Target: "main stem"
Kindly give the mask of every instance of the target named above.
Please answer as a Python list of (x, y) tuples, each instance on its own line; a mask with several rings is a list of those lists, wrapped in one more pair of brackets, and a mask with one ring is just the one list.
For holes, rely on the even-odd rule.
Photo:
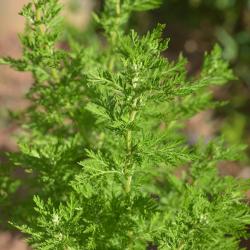
[[(125, 174), (129, 173), (128, 174), (128, 176), (126, 176), (125, 187), (125, 192), (128, 193), (130, 192), (131, 188), (132, 177), (132, 173), (128, 170), (131, 170), (132, 166), (131, 158), (132, 156), (132, 131), (130, 128), (127, 132), (126, 138), (127, 150), (127, 154), (129, 159), (127, 164), (126, 165)], [(132, 123), (135, 119), (137, 111), (135, 110), (136, 108), (138, 99), (136, 98), (134, 101), (132, 106), (133, 110), (130, 115), (130, 123)]]
[[(115, 10), (116, 12), (116, 17), (113, 29), (114, 30), (110, 33), (111, 37), (111, 44), (112, 46), (110, 47), (114, 47), (116, 45), (117, 41), (117, 35), (119, 28), (119, 22), (121, 11), (121, 0), (116, 0)], [(108, 66), (108, 67), (110, 71), (112, 71), (114, 67), (114, 58), (112, 55), (109, 61)]]
[(116, 3), (116, 12), (117, 16), (120, 16), (121, 9), (121, 5), (120, 0), (117, 0)]

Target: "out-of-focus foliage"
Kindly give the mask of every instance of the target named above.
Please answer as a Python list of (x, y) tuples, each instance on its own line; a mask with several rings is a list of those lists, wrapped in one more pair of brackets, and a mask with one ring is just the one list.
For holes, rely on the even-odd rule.
[[(204, 32), (212, 32), (213, 36), (224, 46), (224, 57), (234, 63), (237, 75), (250, 84), (250, 74), (249, 70), (250, 60), (250, 0), (171, 0), (166, 2), (165, 9), (162, 13), (169, 21), (169, 23), (175, 21), (180, 22), (192, 28), (197, 28), (201, 25), (205, 28)], [(212, 30), (206, 30), (205, 26)]]

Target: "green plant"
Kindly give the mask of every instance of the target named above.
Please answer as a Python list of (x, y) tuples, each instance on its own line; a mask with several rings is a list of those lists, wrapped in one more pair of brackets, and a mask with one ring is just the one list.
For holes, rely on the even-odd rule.
[[(102, 28), (107, 39), (104, 45), (97, 36), (91, 36), (91, 47), (85, 47), (78, 43), (69, 35), (65, 34), (70, 50), (62, 50), (57, 44), (64, 29), (60, 14), (61, 7), (57, 0), (34, 0), (23, 8), (21, 13), (27, 20), (27, 30), (20, 36), (23, 47), (23, 55), (21, 59), (5, 58), (0, 61), (20, 71), (29, 71), (33, 75), (34, 83), (27, 95), (31, 105), (24, 113), (24, 130), (19, 142), (20, 152), (9, 155), (12, 162), (23, 167), (30, 176), (25, 182), (31, 193), (12, 213), (11, 224), (26, 234), (31, 245), (36, 249), (146, 249), (154, 246), (160, 249), (192, 250), (205, 249), (238, 249), (240, 237), (247, 237), (246, 228), (250, 221), (249, 208), (244, 202), (244, 192), (249, 187), (248, 183), (228, 177), (219, 177), (216, 164), (223, 160), (234, 160), (240, 158), (240, 153), (244, 147), (240, 146), (227, 147), (221, 138), (206, 145), (200, 144), (188, 146), (181, 132), (182, 122), (202, 109), (216, 106), (206, 88), (211, 85), (221, 85), (233, 78), (232, 71), (228, 69), (228, 64), (221, 59), (221, 50), (217, 45), (205, 58), (203, 68), (198, 78), (188, 78), (185, 67), (186, 61), (181, 55), (177, 62), (170, 62), (160, 54), (168, 47), (168, 41), (161, 38), (164, 25), (159, 25), (152, 31), (140, 37), (133, 29), (125, 33), (126, 24), (132, 11), (144, 11), (161, 6), (159, 0), (106, 0), (103, 12), (94, 18)], [(182, 175), (178, 177), (177, 173), (182, 166)]]
[[(250, 60), (250, 22), (248, 17), (250, 16), (250, 0), (244, 0), (170, 0), (165, 2), (165, 5), (159, 10), (145, 14), (139, 18), (135, 17), (134, 21), (140, 29), (146, 30), (148, 25), (157, 21), (163, 23), (167, 22), (168, 26), (168, 33), (171, 33), (171, 45), (168, 51), (168, 54), (175, 57), (179, 50), (184, 48), (190, 60), (190, 71), (194, 72), (198, 71), (201, 63), (201, 56), (204, 50), (209, 49), (216, 40), (223, 48), (223, 58), (229, 61), (238, 79), (237, 82), (233, 82), (217, 90), (215, 96), (225, 98), (230, 101), (229, 104), (215, 110), (216, 116), (224, 123), (222, 131), (229, 142), (236, 143), (239, 141), (243, 143), (249, 144), (250, 139), (249, 130), (249, 92), (250, 76), (249, 72)], [(247, 150), (245, 155), (249, 157), (249, 150)]]

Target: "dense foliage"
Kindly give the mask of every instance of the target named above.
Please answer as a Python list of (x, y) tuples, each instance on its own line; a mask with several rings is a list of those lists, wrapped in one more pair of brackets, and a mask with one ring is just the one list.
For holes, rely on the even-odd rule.
[[(250, 75), (249, 71), (250, 63), (250, 0), (170, 0), (164, 1), (164, 5), (158, 10), (144, 14), (136, 14), (141, 16), (133, 19), (139, 28), (144, 30), (154, 22), (167, 23), (168, 28), (166, 32), (171, 36), (171, 45), (167, 52), (167, 54), (175, 57), (181, 49), (187, 55), (190, 61), (189, 71), (193, 72), (197, 72), (200, 66), (202, 54), (207, 50), (217, 41), (223, 47), (223, 57), (228, 60), (238, 79), (232, 83), (217, 89), (215, 96), (223, 99), (230, 100), (229, 104), (216, 109), (216, 118), (219, 118), (224, 124), (221, 130), (224, 134), (227, 140), (233, 143), (243, 142), (249, 144), (250, 140), (249, 127), (249, 116), (250, 93), (249, 89), (250, 83)], [(246, 152), (249, 159), (249, 148)]]
[[(103, 31), (105, 40), (93, 35), (89, 46), (85, 47), (68, 34), (63, 33), (64, 27), (60, 13), (61, 7), (57, 0), (34, 0), (23, 8), (21, 15), (27, 19), (26, 31), (20, 36), (23, 48), (23, 57), (19, 59), (7, 58), (0, 59), (2, 64), (7, 64), (19, 71), (32, 72), (34, 83), (27, 96), (31, 104), (24, 114), (24, 128), (19, 144), (20, 152), (11, 154), (10, 159), (16, 165), (22, 166), (30, 176), (24, 183), (32, 193), (12, 212), (11, 224), (25, 233), (34, 249), (100, 249), (145, 249), (152, 246), (168, 250), (239, 249), (239, 239), (246, 236), (246, 228), (250, 221), (250, 211), (244, 200), (244, 192), (249, 187), (248, 183), (228, 177), (219, 177), (216, 166), (221, 161), (239, 159), (244, 146), (226, 147), (223, 139), (217, 139), (206, 144), (188, 145), (181, 131), (183, 122), (201, 110), (220, 105), (212, 101), (207, 87), (213, 85), (221, 85), (234, 78), (232, 72), (221, 58), (221, 49), (217, 46), (205, 56), (203, 67), (199, 76), (194, 78), (187, 76), (186, 59), (182, 56), (174, 63), (161, 56), (168, 46), (168, 40), (161, 39), (164, 25), (159, 25), (153, 30), (140, 37), (132, 28), (127, 33), (127, 23), (132, 12), (149, 10), (160, 6), (160, 0), (106, 0), (103, 12), (94, 16), (96, 21)], [(58, 44), (63, 34), (67, 38), (69, 50), (62, 50)], [(8, 198), (1, 201), (4, 209)]]

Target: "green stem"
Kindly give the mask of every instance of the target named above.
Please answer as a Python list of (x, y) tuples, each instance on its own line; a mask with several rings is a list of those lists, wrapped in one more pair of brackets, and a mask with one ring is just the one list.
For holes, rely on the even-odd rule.
[[(132, 151), (132, 132), (130, 128), (127, 132), (127, 150), (129, 155), (131, 155)], [(134, 120), (137, 112), (136, 111), (132, 111), (131, 115), (130, 116), (130, 122), (131, 124)]]
[(112, 56), (109, 61), (108, 65), (108, 69), (111, 71), (113, 71), (114, 67), (114, 57)]
[(120, 16), (121, 10), (121, 5), (120, 0), (117, 0), (116, 3), (116, 12), (117, 16)]
[(60, 80), (59, 72), (54, 68), (51, 69), (51, 74), (56, 81), (59, 82)]
[[(120, 0), (116, 0), (116, 19), (114, 24), (114, 28), (112, 32), (110, 33), (111, 43), (111, 48), (112, 48), (116, 45), (117, 41), (117, 33), (119, 29), (119, 22), (121, 11), (121, 4)], [(113, 71), (115, 61), (113, 53), (111, 53), (112, 55), (109, 61), (108, 65), (108, 69), (111, 71)], [(112, 49), (111, 50), (112, 52)]]
[[(126, 140), (127, 148), (127, 154), (129, 158), (127, 165), (126, 163), (125, 175), (129, 175), (127, 176), (126, 177), (125, 188), (125, 192), (128, 193), (130, 192), (131, 188), (132, 178), (132, 174), (130, 173), (128, 174), (129, 168), (131, 169), (132, 165), (131, 167), (132, 147), (132, 131), (130, 128), (127, 132)], [(133, 110), (130, 115), (130, 123), (132, 123), (135, 119), (137, 113), (136, 108), (138, 100), (138, 98), (137, 97), (134, 101), (132, 106)]]

